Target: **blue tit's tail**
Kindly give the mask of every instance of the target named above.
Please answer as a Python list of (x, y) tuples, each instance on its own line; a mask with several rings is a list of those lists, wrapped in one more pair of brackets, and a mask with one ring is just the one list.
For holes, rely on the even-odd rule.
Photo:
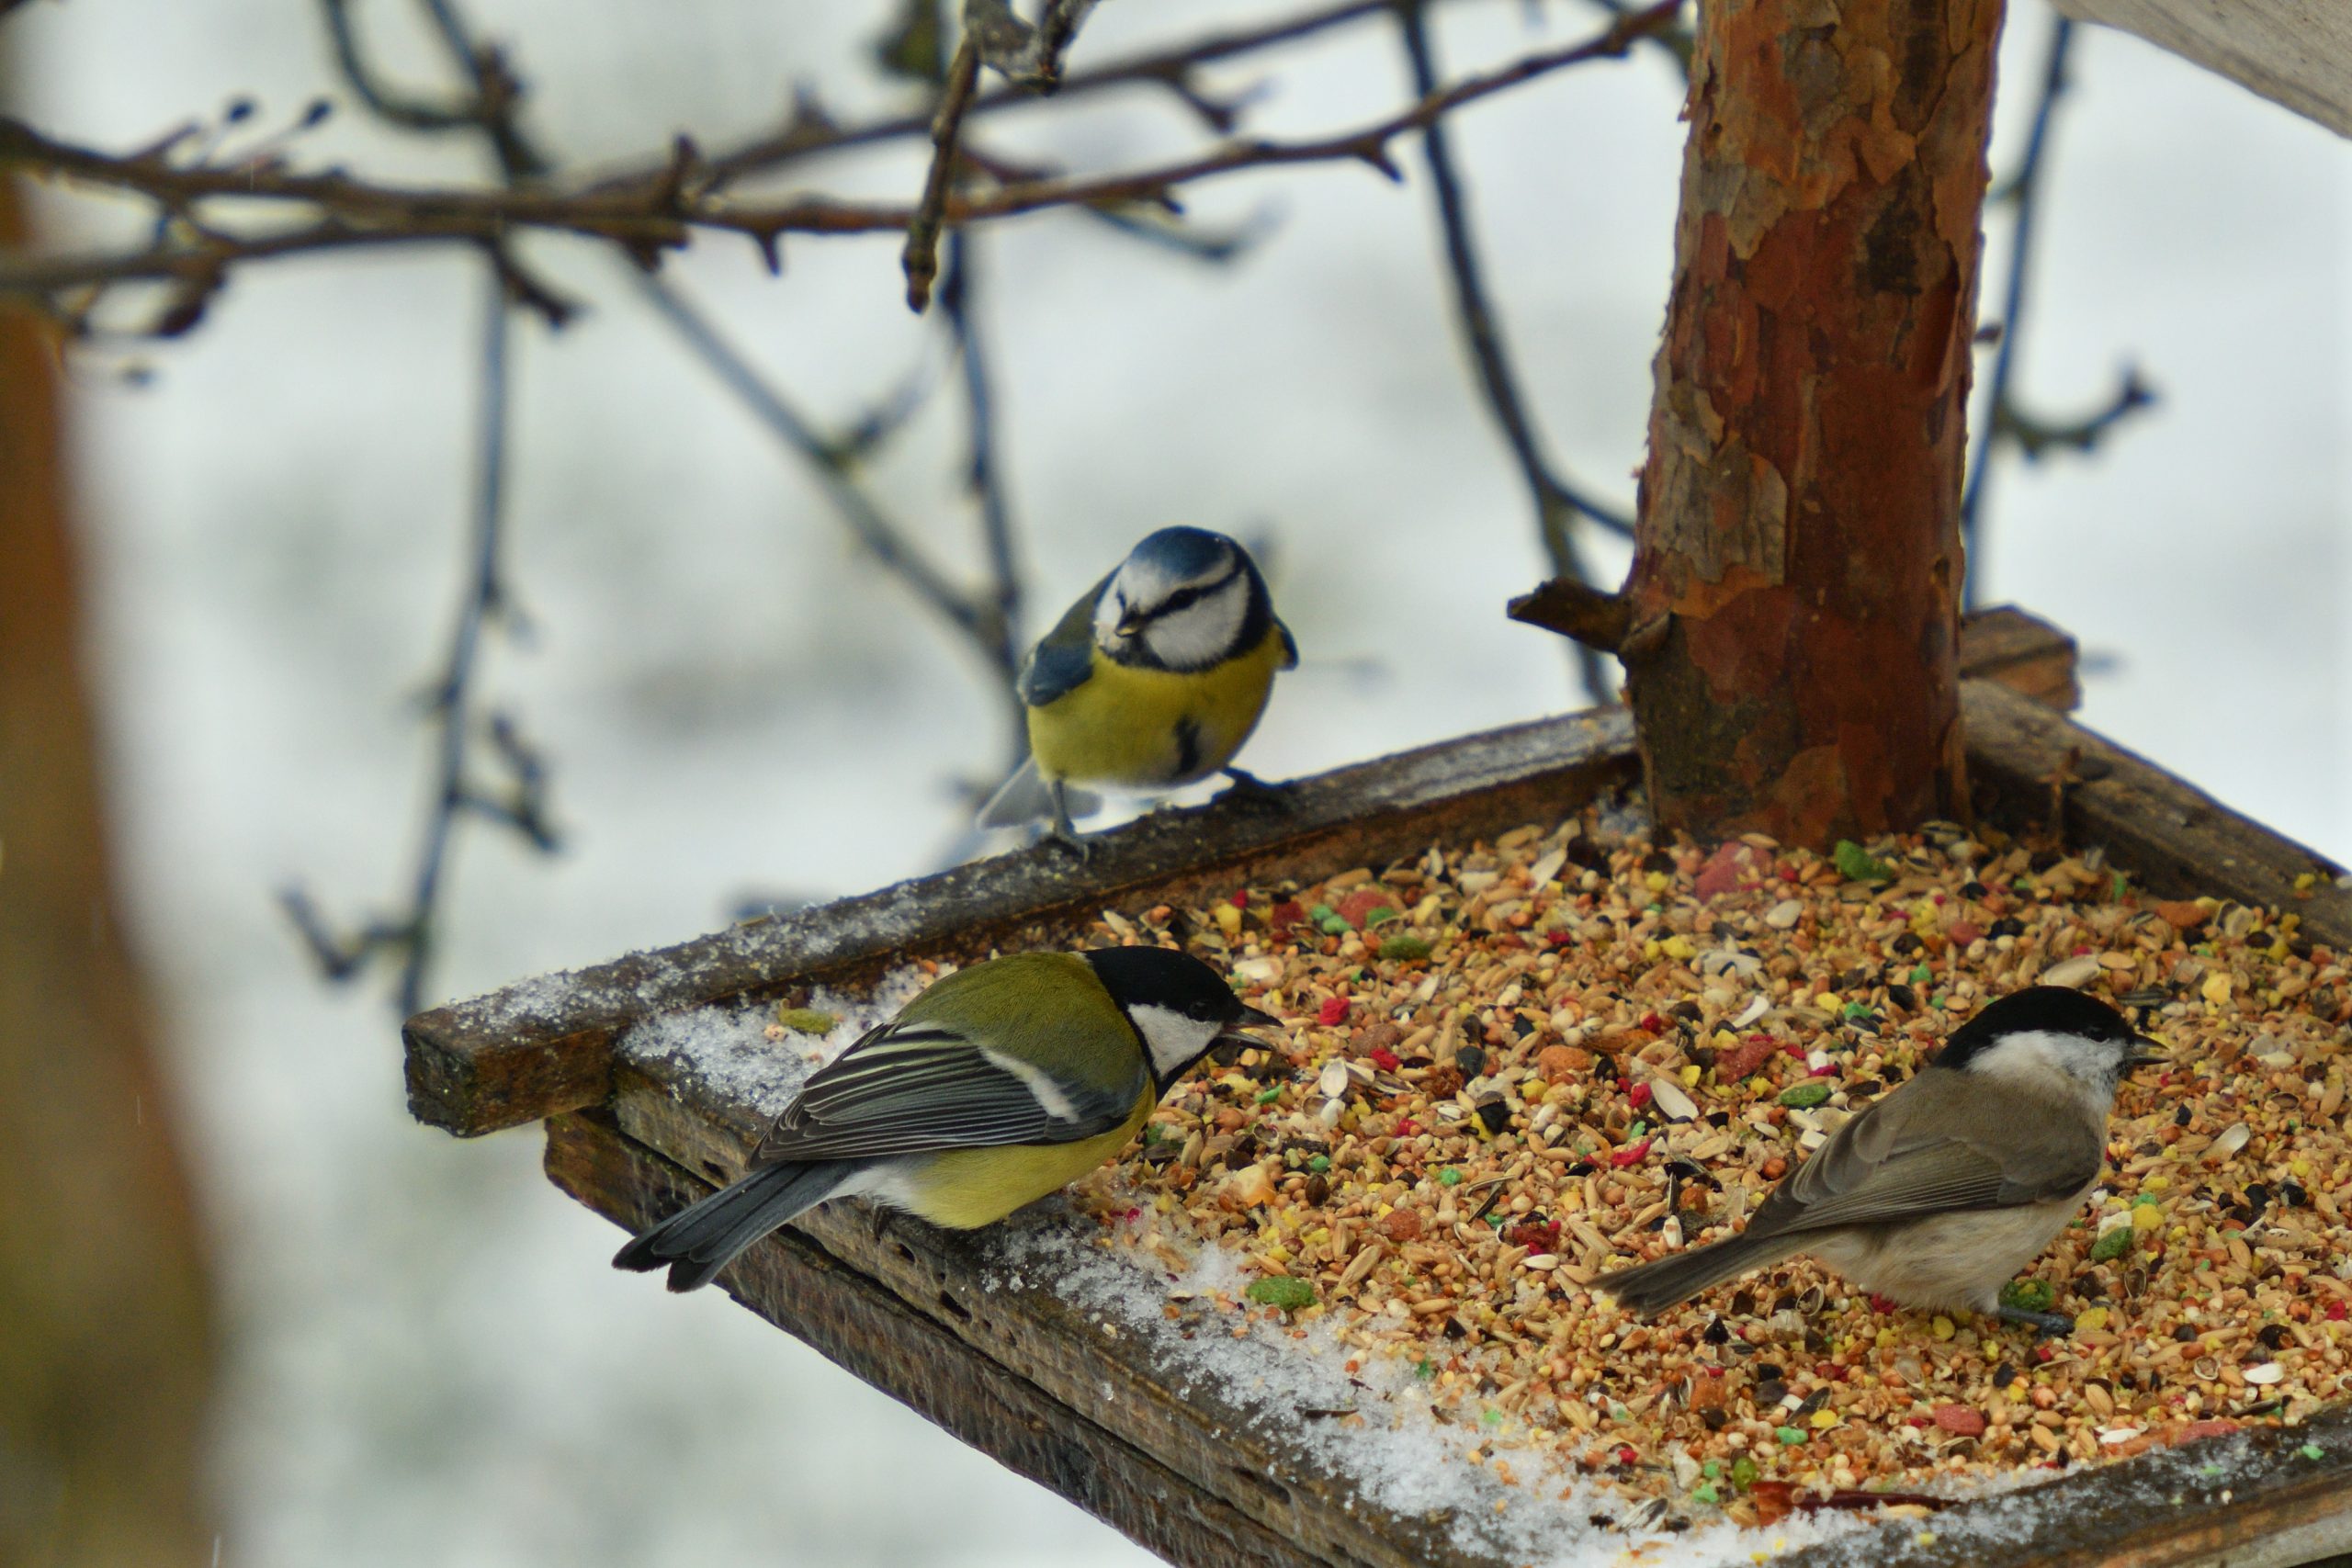
[(616, 1268), (642, 1272), (669, 1266), (668, 1289), (680, 1292), (700, 1288), (750, 1245), (840, 1190), (867, 1162), (837, 1160), (779, 1164), (761, 1168), (649, 1229), (624, 1247), (612, 1259)]
[[(1008, 828), (1057, 816), (1052, 786), (1040, 775), (1034, 754), (1022, 764), (981, 809), (977, 823), (980, 829)], [(1103, 808), (1101, 796), (1066, 784), (1062, 786), (1063, 803), (1071, 818), (1087, 817)]]

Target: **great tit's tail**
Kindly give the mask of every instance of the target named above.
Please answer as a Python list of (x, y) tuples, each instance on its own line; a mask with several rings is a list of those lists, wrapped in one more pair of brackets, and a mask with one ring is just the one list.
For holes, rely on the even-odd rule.
[[(977, 825), (982, 829), (1008, 828), (1055, 816), (1055, 803), (1049, 784), (1040, 775), (1034, 754), (1004, 783), (980, 811)], [(1103, 804), (1099, 795), (1064, 784), (1063, 800), (1069, 816), (1081, 818), (1101, 810)]]
[(1605, 1275), (1594, 1281), (1592, 1289), (1610, 1295), (1633, 1313), (1646, 1318), (1686, 1302), (1713, 1286), (1803, 1249), (1807, 1238), (1801, 1235), (1780, 1234), (1762, 1235), (1744, 1233), (1710, 1245), (1689, 1249), (1657, 1260)]
[(642, 1272), (668, 1266), (670, 1291), (684, 1292), (701, 1288), (748, 1246), (838, 1192), (865, 1162), (834, 1160), (772, 1165), (755, 1171), (644, 1232), (621, 1248), (613, 1260), (616, 1268)]

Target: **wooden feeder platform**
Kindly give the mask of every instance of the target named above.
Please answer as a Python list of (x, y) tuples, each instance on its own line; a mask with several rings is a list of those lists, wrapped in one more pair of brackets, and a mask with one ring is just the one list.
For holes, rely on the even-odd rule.
[[(1629, 716), (1611, 708), (1491, 731), (1300, 781), (1282, 815), (1219, 805), (1153, 815), (1103, 838), (1082, 874), (1053, 850), (1023, 852), (420, 1014), (404, 1029), (411, 1106), (421, 1120), (463, 1136), (544, 1122), (549, 1179), (622, 1226), (638, 1229), (735, 1176), (765, 1122), (762, 1109), (706, 1077), (668, 1077), (657, 1059), (616, 1059), (620, 1034), (649, 1019), (715, 1004), (765, 1004), (822, 986), (859, 988), (908, 960), (1063, 944), (1107, 908), (1186, 903), (1240, 884), (1309, 881), (1565, 815), (1639, 782)], [(1010, 1279), (985, 1233), (959, 1235), (850, 1206), (822, 1209), (751, 1249), (720, 1280), (736, 1300), (982, 1450), (1178, 1563), (1502, 1567), (1515, 1557), (1468, 1545), (1447, 1510), (1402, 1514), (1362, 1491), (1295, 1423), (1272, 1423), (1230, 1392), (1170, 1365), (1143, 1336), (1114, 1330), (1031, 1268)], [(2067, 1474), (2033, 1489), (1852, 1532), (1775, 1560), (1805, 1567), (1979, 1568), (2006, 1564), (2286, 1567), (2352, 1550), (2352, 1413), (2337, 1408), (2293, 1429), (2259, 1427)], [(2096, 846), (2152, 891), (2295, 908), (2314, 940), (2352, 947), (2352, 900), (2334, 866), (2064, 717), (2075, 698), (2072, 639), (2016, 610), (1973, 617), (1962, 637), (1968, 761), (1980, 816), (2012, 831), (2055, 829), (2067, 845)]]

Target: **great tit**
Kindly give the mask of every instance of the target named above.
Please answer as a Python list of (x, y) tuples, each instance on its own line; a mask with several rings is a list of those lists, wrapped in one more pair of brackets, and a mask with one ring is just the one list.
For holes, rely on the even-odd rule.
[(1600, 1278), (1594, 1287), (1645, 1317), (1681, 1303), (1713, 1286), (1795, 1253), (1810, 1253), (1860, 1288), (1907, 1306), (1989, 1313), (2058, 1334), (2071, 1329), (2069, 1319), (2000, 1304), (2000, 1288), (2040, 1252), (2073, 1215), (2098, 1178), (2117, 1085), (2133, 1066), (2164, 1059), (2112, 1007), (2075, 990), (2038, 986), (1994, 1001), (1952, 1034), (1928, 1066), (1839, 1128), (1765, 1199), (1739, 1235)]
[(1177, 525), (1147, 536), (1112, 573), (1077, 601), (1027, 658), (1016, 685), (1026, 713), (1031, 756), (981, 810), (980, 827), (1008, 827), (1050, 815), (1054, 837), (1084, 850), (1070, 819), (1101, 808), (1092, 788), (1148, 792), (1177, 787), (1224, 771), (1242, 788), (1261, 792), (1267, 786), (1229, 765), (1262, 715), (1275, 673), (1297, 665), (1296, 644), (1275, 615), (1262, 577), (1244, 547), (1220, 533)]
[(742, 1179), (638, 1235), (615, 1256), (615, 1267), (642, 1272), (667, 1266), (671, 1291), (696, 1290), (752, 1243), (821, 1201), (860, 1195), (954, 1229), (990, 1224), (1093, 1168), (1126, 1144), (1173, 1081), (1221, 1041), (1256, 1043), (1235, 1031), (1279, 1021), (1242, 1003), (1213, 968), (1185, 953), (1148, 946), (999, 957), (946, 976), (812, 1077), (763, 1137)]

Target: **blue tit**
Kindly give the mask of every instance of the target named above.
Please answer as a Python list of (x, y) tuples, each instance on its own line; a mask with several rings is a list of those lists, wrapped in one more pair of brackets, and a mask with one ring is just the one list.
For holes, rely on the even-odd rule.
[(956, 1230), (988, 1225), (1092, 1169), (1125, 1146), (1173, 1081), (1222, 1041), (1257, 1043), (1234, 1031), (1279, 1021), (1242, 1003), (1213, 968), (1189, 954), (1153, 946), (999, 957), (947, 976), (815, 1074), (762, 1138), (744, 1178), (639, 1235), (615, 1256), (615, 1267), (642, 1272), (667, 1266), (671, 1291), (699, 1289), (750, 1245), (820, 1202), (857, 1195)]
[(1027, 659), (1016, 686), (1026, 711), (1031, 756), (982, 810), (982, 828), (1011, 826), (1050, 815), (1055, 837), (1077, 846), (1071, 817), (1101, 808), (1091, 790), (1159, 791), (1187, 784), (1224, 771), (1240, 786), (1262, 792), (1260, 782), (1228, 765), (1259, 723), (1276, 672), (1296, 666), (1297, 648), (1275, 614), (1264, 581), (1248, 552), (1229, 536), (1197, 528), (1175, 525), (1146, 536), (1109, 576), (1074, 604)]

